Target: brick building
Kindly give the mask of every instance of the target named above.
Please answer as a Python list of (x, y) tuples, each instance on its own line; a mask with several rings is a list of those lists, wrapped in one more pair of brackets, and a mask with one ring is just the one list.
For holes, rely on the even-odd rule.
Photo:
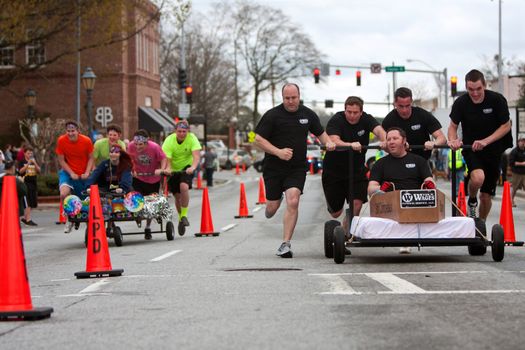
[[(130, 138), (139, 127), (145, 127), (160, 137), (174, 129), (173, 121), (160, 109), (159, 40), (159, 23), (156, 18), (129, 40), (107, 46), (81, 51), (81, 75), (87, 67), (91, 67), (97, 77), (93, 93), (93, 130), (104, 131), (104, 117), (123, 127), (123, 138)], [(30, 87), (38, 94), (35, 109), (37, 115), (49, 115), (54, 118), (76, 119), (77, 99), (77, 54), (62, 57), (54, 63), (39, 68), (35, 71), (15, 80), (6, 88), (0, 88), (0, 110), (2, 114), (2, 121), (0, 125), (0, 139), (5, 139), (0, 144), (15, 141), (18, 133), (18, 120), (27, 116), (27, 108), (23, 96)], [(18, 62), (32, 62), (31, 60), (44, 60), (45, 56), (60, 48), (62, 41), (57, 37), (54, 41), (43, 43), (36, 43), (17, 50), (6, 48), (0, 50), (0, 72), (11, 67)], [(149, 14), (157, 11), (150, 2), (144, 6), (132, 8), (122, 12), (123, 20), (134, 24), (140, 28)], [(87, 128), (87, 118), (84, 106), (86, 102), (86, 92), (81, 84), (80, 121)], [(89, 26), (95, 23), (82, 23), (82, 37), (89, 35)], [(105, 20), (101, 15), (97, 20)], [(63, 33), (70, 36), (75, 33)]]

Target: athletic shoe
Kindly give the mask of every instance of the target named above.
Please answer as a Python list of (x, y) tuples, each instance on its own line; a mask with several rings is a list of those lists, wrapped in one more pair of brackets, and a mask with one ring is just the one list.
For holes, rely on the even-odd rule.
[(467, 207), (468, 205), (467, 212), (467, 216), (472, 218), (476, 218), (477, 216), (476, 211), (478, 203), (476, 202), (472, 203), (469, 201), (467, 201)]
[(147, 240), (151, 240), (152, 238), (151, 229), (149, 228), (145, 228), (145, 239)]
[(31, 220), (27, 221), (29, 222), (26, 222), (27, 225), (32, 226), (38, 226), (38, 224)]
[(70, 221), (66, 222), (64, 229), (64, 233), (68, 234), (72, 231), (74, 224), (73, 222), (68, 222)]
[(401, 247), (399, 250), (399, 254), (411, 254), (411, 247)]
[(279, 248), (276, 254), (276, 255), (281, 257), (284, 258), (292, 258), (293, 256), (293, 254), (291, 250), (291, 244), (288, 242), (283, 242)]
[(188, 226), (190, 225), (188, 220), (187, 217), (182, 217), (180, 221), (179, 220), (178, 229), (178, 233), (181, 237), (182, 236), (184, 235), (186, 230), (186, 226)]

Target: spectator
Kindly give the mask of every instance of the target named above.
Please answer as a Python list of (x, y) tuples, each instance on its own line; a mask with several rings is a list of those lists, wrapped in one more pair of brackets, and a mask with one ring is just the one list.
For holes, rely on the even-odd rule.
[(216, 168), (217, 156), (214, 149), (215, 148), (205, 147), (204, 159), (204, 163), (205, 173), (207, 183), (207, 187), (213, 187), (213, 175)]
[(459, 150), (453, 151), (449, 149), (447, 157), (448, 161), (449, 176), (451, 179), (452, 173), (452, 152), (455, 152), (456, 174), (456, 197), (459, 190), (459, 186), (460, 182), (464, 181), (465, 176), (466, 166), (464, 159), (462, 155), (462, 149), (460, 148)]
[(5, 164), (6, 160), (4, 154), (0, 148), (0, 174), (3, 174), (5, 170)]
[(5, 162), (9, 161), (13, 161), (13, 146), (11, 144), (7, 144), (4, 152)]
[[(19, 217), (23, 216), (24, 214), (25, 202), (25, 198), (27, 194), (27, 190), (25, 185), (20, 179), (16, 178), (16, 183), (18, 199), (18, 203)], [(0, 199), (2, 198), (2, 194), (3, 180), (6, 176), (15, 176), (16, 172), (15, 161), (11, 161), (4, 164), (6, 165), (5, 169), (5, 173), (0, 174)]]
[(514, 148), (511, 152), (509, 156), (509, 163), (511, 167), (512, 175), (512, 194), (511, 194), (513, 206), (516, 207), (515, 198), (516, 193), (520, 188), (525, 190), (525, 136), (520, 136), (518, 142), (518, 146)]
[(31, 208), (37, 208), (38, 203), (37, 190), (37, 174), (41, 171), (40, 167), (36, 161), (34, 157), (34, 153), (32, 147), (26, 146), (24, 154), (24, 159), (18, 163), (18, 169), (20, 176), (23, 176), (23, 181), (26, 186), (27, 190), (27, 201), (26, 206), (24, 212), (24, 217), (20, 220), (25, 224), (31, 226), (38, 226), (31, 218)]

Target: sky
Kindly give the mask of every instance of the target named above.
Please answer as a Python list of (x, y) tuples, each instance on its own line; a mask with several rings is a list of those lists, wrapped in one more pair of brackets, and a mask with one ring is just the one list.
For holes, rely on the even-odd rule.
[[(310, 37), (332, 67), (330, 75), (320, 84), (313, 84), (313, 75), (298, 82), (302, 89), (302, 98), (307, 105), (316, 101), (317, 105), (324, 105), (324, 99), (333, 99), (336, 103), (332, 111), (342, 110), (344, 100), (351, 95), (357, 95), (365, 99), (365, 111), (378, 116), (385, 116), (392, 107), (366, 104), (368, 102), (387, 102), (387, 95), (392, 95), (393, 78), (391, 73), (371, 74), (369, 69), (362, 69), (362, 86), (356, 87), (355, 69), (341, 68), (341, 76), (335, 76), (335, 65), (362, 65), (367, 66), (371, 63), (381, 63), (383, 67), (389, 65), (403, 66), (407, 69), (442, 71), (446, 68), (449, 76), (458, 76), (458, 90), (464, 90), (464, 76), (471, 68), (482, 69), (487, 61), (498, 53), (498, 36), (499, 0), (361, 0), (271, 0), (261, 1), (257, 3), (280, 9)], [(506, 60), (525, 62), (525, 0), (503, 0), (502, 5), (502, 57)], [(406, 86), (414, 89), (414, 94), (429, 97), (437, 96), (438, 90), (434, 73), (423, 73), (406, 72), (397, 74), (396, 86)], [(204, 13), (212, 7), (213, 0), (193, 0), (193, 11)], [(261, 109), (270, 108), (270, 98), (266, 95)]]

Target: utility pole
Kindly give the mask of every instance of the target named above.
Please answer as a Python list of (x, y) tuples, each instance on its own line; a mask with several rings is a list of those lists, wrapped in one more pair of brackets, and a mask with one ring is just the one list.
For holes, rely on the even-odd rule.
[(499, 0), (499, 4), (498, 29), (498, 59), (497, 63), (498, 81), (498, 92), (502, 94), (503, 94), (503, 86), (502, 65), (502, 2), (503, 1)]

